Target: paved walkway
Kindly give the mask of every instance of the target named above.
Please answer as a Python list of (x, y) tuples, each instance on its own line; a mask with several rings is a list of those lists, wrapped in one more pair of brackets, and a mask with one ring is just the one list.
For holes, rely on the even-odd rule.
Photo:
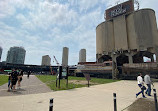
[(21, 88), (16, 90), (18, 91), (16, 92), (14, 92), (10, 91), (12, 92), (7, 92), (8, 83), (1, 86), (0, 87), (0, 96), (15, 96), (22, 95), (31, 94), (44, 93), (53, 91), (51, 90), (43, 83), (35, 76), (34, 75), (30, 75), (29, 79), (28, 80), (26, 74), (25, 76), (24, 74), (23, 79), (21, 83)]
[[(0, 97), (0, 111), (48, 111), (49, 109), (49, 100), (50, 98), (54, 98), (54, 104), (53, 111), (113, 111), (113, 93), (116, 92), (117, 94), (117, 107), (118, 111), (122, 111), (125, 108), (133, 103), (136, 99), (135, 94), (140, 90), (137, 85), (137, 81), (118, 81), (120, 82), (116, 82), (107, 84), (98, 85), (87, 88), (88, 87), (73, 89), (72, 90), (56, 91), (38, 94), (21, 95), (15, 96), (6, 96)], [(158, 83), (155, 83), (155, 88), (158, 89)], [(153, 99), (153, 96), (149, 98), (149, 99)], [(142, 97), (140, 95), (138, 98)]]

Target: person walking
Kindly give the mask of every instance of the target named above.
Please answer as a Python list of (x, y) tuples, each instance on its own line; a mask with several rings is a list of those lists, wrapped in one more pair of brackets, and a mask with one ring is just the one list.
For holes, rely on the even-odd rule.
[(28, 71), (27, 79), (28, 78), (29, 80), (29, 76), (31, 73), (31, 71)]
[(136, 99), (138, 95), (142, 93), (142, 97), (145, 98), (146, 98), (144, 94), (144, 90), (147, 88), (145, 88), (143, 80), (142, 75), (140, 72), (137, 78), (138, 85), (141, 89), (141, 91), (136, 94)]
[(149, 73), (145, 75), (144, 78), (145, 84), (146, 84), (148, 88), (145, 93), (149, 96), (151, 96), (151, 85), (152, 83), (149, 75), (151, 74)]
[(21, 84), (23, 74), (23, 70), (22, 69), (19, 73), (18, 78), (18, 86), (19, 90), (21, 86), (20, 82)]
[(11, 74), (11, 84), (9, 88), (10, 89), (13, 85), (13, 89), (12, 89), (14, 93), (16, 90), (15, 88), (16, 84), (16, 83), (18, 79), (17, 75), (18, 77), (18, 73), (14, 68), (13, 71)]
[(9, 72), (8, 79), (8, 91), (10, 91), (11, 85), (11, 72)]

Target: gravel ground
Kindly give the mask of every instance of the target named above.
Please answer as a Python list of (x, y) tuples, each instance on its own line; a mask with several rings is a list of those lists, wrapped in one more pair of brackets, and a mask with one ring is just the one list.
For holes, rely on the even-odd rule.
[(154, 99), (148, 98), (143, 99), (145, 98), (140, 98), (138, 99), (132, 104), (127, 108), (127, 111), (155, 111), (155, 104)]

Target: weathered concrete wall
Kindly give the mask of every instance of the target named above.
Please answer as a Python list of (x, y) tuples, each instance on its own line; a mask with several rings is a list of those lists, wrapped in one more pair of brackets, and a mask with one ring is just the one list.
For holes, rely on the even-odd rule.
[(150, 18), (151, 22), (150, 20), (152, 28), (151, 30), (153, 35), (153, 42), (154, 48), (154, 52), (158, 57), (158, 51), (155, 50), (158, 50), (158, 32), (156, 20), (155, 12), (152, 10), (152, 12), (150, 14)]
[(103, 53), (104, 51), (107, 55), (108, 52), (112, 52), (112, 50), (113, 50), (115, 46), (114, 37), (113, 26), (113, 22), (111, 21), (107, 22), (105, 22), (105, 36), (103, 36), (104, 40), (103, 38)]
[(103, 36), (105, 35), (102, 34), (103, 30), (103, 28), (102, 28), (105, 23), (104, 21), (103, 23), (99, 24), (96, 29), (96, 53), (98, 54), (102, 54), (103, 52), (103, 41), (102, 43), (103, 40)]
[(132, 50), (137, 49), (138, 49), (137, 35), (135, 30), (134, 17), (133, 18), (134, 14), (135, 13), (133, 13), (129, 15), (126, 20), (127, 22), (127, 36), (128, 44), (128, 48)]
[(135, 32), (137, 36), (136, 38), (137, 38), (138, 43), (137, 43), (139, 47), (138, 48), (137, 50), (141, 51), (142, 50), (147, 50), (148, 47), (153, 47), (153, 40), (154, 36), (153, 38), (152, 27), (153, 27), (152, 24), (152, 19), (151, 21), (150, 16), (153, 16), (150, 14), (154, 11), (150, 10), (140, 10), (136, 12), (135, 12), (133, 17), (134, 17)]
[(106, 42), (108, 42), (106, 34), (107, 26), (106, 28), (106, 23), (105, 21), (102, 25), (102, 53), (106, 53), (107, 49), (106, 50), (108, 43)]
[(118, 16), (120, 17), (116, 17), (114, 20), (114, 31), (115, 45), (115, 50), (118, 50), (123, 49), (124, 50), (128, 50), (127, 35), (126, 27), (126, 23), (125, 16)]

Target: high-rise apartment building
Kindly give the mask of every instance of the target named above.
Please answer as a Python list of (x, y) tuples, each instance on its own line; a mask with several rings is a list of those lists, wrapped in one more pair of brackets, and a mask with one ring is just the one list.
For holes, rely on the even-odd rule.
[(46, 56), (42, 56), (42, 64), (40, 65), (49, 66), (51, 65), (51, 57), (50, 59), (49, 55), (44, 55)]
[(0, 46), (0, 61), (1, 61), (2, 49)]
[(7, 63), (20, 64), (24, 64), (26, 51), (23, 47), (11, 47), (9, 51), (8, 52), (6, 61)]

